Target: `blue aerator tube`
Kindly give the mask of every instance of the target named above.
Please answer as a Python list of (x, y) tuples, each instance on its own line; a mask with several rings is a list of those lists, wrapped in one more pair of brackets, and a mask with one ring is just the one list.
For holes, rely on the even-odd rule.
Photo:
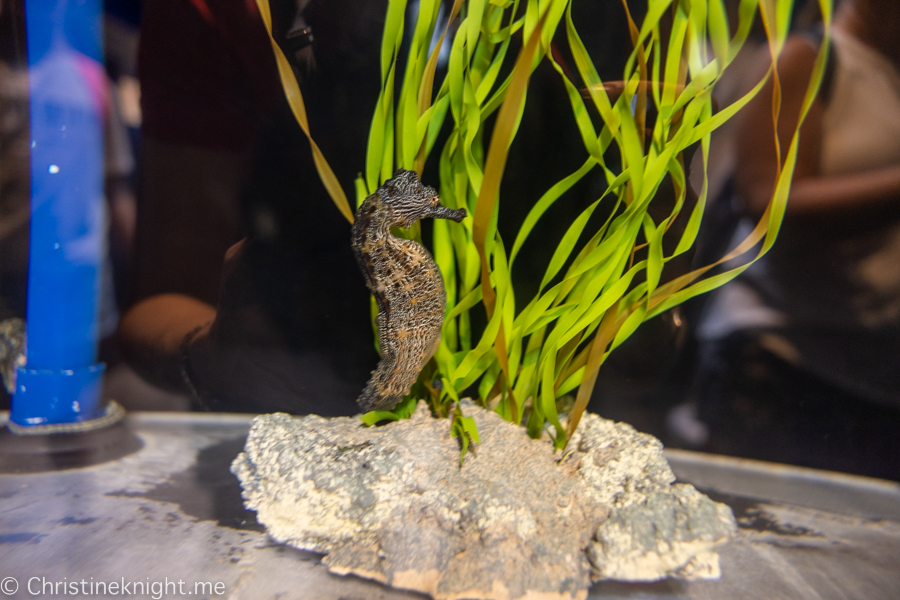
[(27, 313), (27, 349), (25, 366), (18, 370), (10, 420), (20, 427), (86, 422), (101, 417), (106, 409), (101, 402), (103, 364), (97, 364), (99, 286), (105, 243), (103, 123), (107, 94), (102, 64), (100, 0), (25, 0), (26, 10), (30, 97), (31, 157), (31, 229)]

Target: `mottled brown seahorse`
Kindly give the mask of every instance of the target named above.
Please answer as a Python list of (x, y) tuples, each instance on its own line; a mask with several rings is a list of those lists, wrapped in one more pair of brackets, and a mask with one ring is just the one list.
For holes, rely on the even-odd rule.
[(368, 287), (374, 295), (379, 311), (376, 319), (382, 358), (357, 402), (363, 411), (390, 410), (407, 394), (421, 370), (436, 351), (440, 341), (446, 302), (446, 295), (440, 270), (428, 250), (416, 241), (394, 237), (390, 231), (391, 227), (409, 228), (419, 219), (428, 217), (449, 219), (459, 222), (467, 215), (465, 209), (451, 209), (442, 205), (435, 189), (422, 185), (415, 172), (401, 169), (366, 199), (357, 212), (352, 230), (352, 247)]

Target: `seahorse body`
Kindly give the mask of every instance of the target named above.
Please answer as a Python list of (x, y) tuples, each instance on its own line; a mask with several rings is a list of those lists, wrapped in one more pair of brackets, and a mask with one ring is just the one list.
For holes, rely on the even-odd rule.
[(442, 205), (434, 189), (421, 184), (415, 172), (399, 169), (395, 175), (365, 200), (357, 212), (352, 231), (352, 248), (365, 277), (366, 284), (375, 297), (379, 310), (377, 321), (382, 359), (357, 401), (363, 411), (392, 409), (410, 389), (421, 370), (435, 352), (439, 344), (446, 302), (445, 290), (439, 268), (426, 248), (415, 241), (397, 238), (391, 234), (390, 227), (410, 227), (419, 219), (428, 217), (449, 219), (459, 222), (467, 215), (465, 209), (450, 209)]

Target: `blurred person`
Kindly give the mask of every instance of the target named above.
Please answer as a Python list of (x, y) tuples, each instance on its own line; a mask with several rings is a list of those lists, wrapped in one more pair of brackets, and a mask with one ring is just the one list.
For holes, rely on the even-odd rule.
[(222, 258), (226, 250), (242, 237), (239, 202), (252, 165), (254, 151), (267, 124), (266, 120), (282, 94), (272, 51), (255, 3), (223, 0), (149, 0), (144, 3), (138, 54), (142, 123), (137, 192), (138, 196), (133, 301), (161, 293), (182, 293), (214, 305), (221, 278)]
[[(900, 479), (900, 90), (900, 4), (893, 0), (844, 0), (834, 20), (830, 71), (802, 127), (797, 162), (783, 226), (773, 249), (735, 281), (721, 289), (709, 305), (699, 329), (701, 357), (696, 380), (700, 419), (709, 426), (710, 438), (703, 448), (715, 452)], [(772, 117), (772, 80), (739, 116), (735, 191), (748, 216), (758, 220), (773, 193), (777, 164)], [(777, 127), (781, 159), (786, 155), (813, 68), (820, 41), (805, 34), (790, 36), (778, 63), (782, 97)]]
[[(208, 43), (183, 39), (166, 49), (165, 16), (177, 0), (152, 0), (145, 5), (141, 69), (145, 111), (154, 104), (153, 92), (146, 89), (147, 64), (157, 71), (150, 78), (174, 77), (159, 91), (156, 120), (171, 141), (156, 140), (152, 111), (144, 114), (144, 140), (150, 151), (143, 159), (157, 162), (142, 172), (141, 218), (163, 219), (139, 224), (139, 268), (150, 266), (152, 279), (145, 274), (136, 301), (121, 323), (119, 337), (125, 357), (138, 374), (160, 388), (192, 395), (195, 408), (220, 411), (355, 414), (355, 400), (378, 360), (372, 342), (368, 295), (350, 248), (350, 224), (335, 209), (316, 173), (308, 142), (291, 113), (274, 69), (272, 49), (258, 14), (228, 35), (198, 21), (204, 17), (186, 0), (176, 10), (197, 12), (183, 28), (204, 26)], [(300, 72), (311, 132), (346, 189), (350, 188), (359, 166), (364, 163), (369, 121), (380, 88), (379, 49), (386, 3), (363, 0), (313, 0), (307, 3), (272, 2), (275, 36), (296, 63), (312, 59), (284, 43), (287, 33), (309, 25), (314, 32), (315, 70)], [(166, 74), (176, 46), (190, 45), (194, 66), (180, 65), (184, 73)], [(152, 188), (177, 194), (177, 199), (157, 196), (159, 205), (145, 205)], [(202, 117), (185, 129), (176, 126), (191, 110)], [(186, 205), (202, 185), (208, 197), (193, 208)], [(200, 73), (196, 82), (187, 73), (209, 63), (218, 71)], [(216, 234), (227, 217), (235, 223), (228, 236)], [(246, 237), (227, 252), (230, 236), (239, 232)], [(163, 91), (173, 101), (182, 96), (185, 106), (165, 105)], [(226, 210), (207, 223), (203, 211)], [(273, 96), (263, 95), (271, 82), (277, 86)], [(207, 99), (219, 93), (232, 92), (232, 97)], [(221, 178), (216, 174), (226, 167), (232, 169)], [(147, 231), (166, 237), (153, 240)], [(201, 147), (190, 140), (206, 140)], [(168, 106), (172, 114), (160, 114)]]

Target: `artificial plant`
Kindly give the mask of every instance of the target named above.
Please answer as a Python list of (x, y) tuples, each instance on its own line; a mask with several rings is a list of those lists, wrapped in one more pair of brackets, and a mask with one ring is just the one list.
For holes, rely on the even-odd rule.
[[(357, 206), (399, 167), (421, 172), (439, 143), (439, 193), (444, 205), (469, 211), (462, 225), (434, 222), (432, 251), (446, 281), (447, 311), (440, 348), (414, 390), (439, 416), (454, 412), (454, 433), (474, 438), (470, 426), (454, 408), (461, 394), (477, 388), (477, 400), (513, 422), (523, 424), (534, 438), (547, 431), (560, 449), (572, 435), (588, 403), (599, 369), (608, 355), (648, 319), (734, 278), (771, 248), (782, 222), (796, 158), (799, 129), (821, 83), (828, 43), (821, 46), (801, 114), (766, 211), (748, 238), (716, 262), (664, 282), (663, 266), (695, 245), (707, 198), (707, 169), (711, 132), (732, 117), (759, 92), (769, 77), (774, 78), (773, 119), (777, 119), (779, 91), (777, 60), (788, 33), (793, 2), (786, 0), (740, 0), (736, 29), (730, 29), (723, 0), (647, 0), (644, 19), (636, 24), (623, 0), (633, 47), (615, 99), (601, 80), (573, 22), (571, 0), (420, 0), (406, 59), (401, 61), (407, 0), (389, 0), (381, 50), (382, 87), (374, 110), (364, 169), (354, 185)], [(541, 61), (548, 61), (561, 78), (584, 146), (584, 163), (537, 198), (511, 244), (497, 233), (504, 168), (520, 123), (531, 74)], [(573, 221), (552, 255), (537, 293), (530, 298), (517, 297), (511, 277), (519, 252), (546, 211), (577, 182), (597, 169), (606, 180), (606, 191)], [(740, 100), (714, 111), (713, 89), (720, 75), (741, 49), (756, 18), (764, 24), (773, 66)], [(352, 222), (350, 203), (310, 134), (300, 90), (287, 59), (272, 40), (287, 98), (312, 147), (317, 169), (336, 206)], [(685, 149), (699, 143), (703, 183), (694, 206), (686, 205)], [(649, 211), (660, 185), (669, 177), (677, 198), (667, 217), (653, 219)], [(573, 81), (551, 52), (551, 41), (565, 39), (581, 82)], [(557, 412), (557, 398), (577, 389), (575, 404), (566, 421)], [(600, 227), (588, 230), (591, 215), (604, 203), (610, 216)], [(439, 53), (445, 44), (450, 47), (446, 72), (436, 82)], [(830, 0), (819, 0), (827, 37), (831, 16)], [(471, 312), (486, 310), (486, 326), (474, 331)], [(683, 232), (671, 227), (683, 209), (690, 212)], [(258, 0), (263, 19), (272, 34), (268, 0)], [(741, 265), (708, 275), (714, 268), (743, 255)], [(588, 110), (597, 111), (603, 124), (597, 131)], [(663, 244), (675, 235), (674, 251), (667, 253)], [(484, 125), (493, 121), (489, 140)], [(416, 226), (405, 235), (421, 236)], [(650, 108), (657, 117), (648, 125)], [(449, 136), (441, 135), (449, 119)]]

